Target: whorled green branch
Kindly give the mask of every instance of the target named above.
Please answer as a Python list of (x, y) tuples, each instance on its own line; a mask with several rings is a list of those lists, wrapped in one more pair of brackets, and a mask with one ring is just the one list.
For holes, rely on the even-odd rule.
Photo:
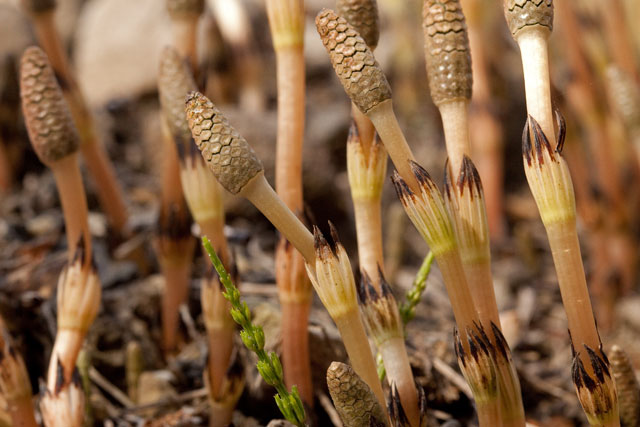
[(223, 296), (233, 305), (230, 312), (234, 321), (242, 327), (240, 335), (245, 346), (258, 356), (257, 368), (264, 381), (276, 389), (277, 393), (274, 397), (277, 405), (281, 412), (287, 420), (299, 427), (304, 426), (306, 417), (302, 402), (296, 386), (293, 386), (291, 392), (287, 391), (284, 381), (282, 365), (276, 353), (272, 352), (268, 353), (264, 350), (265, 338), (262, 328), (253, 324), (251, 320), (251, 313), (246, 303), (240, 299), (240, 293), (237, 287), (233, 284), (229, 275), (207, 237), (202, 237), (203, 246), (220, 278), (221, 282), (225, 289)]

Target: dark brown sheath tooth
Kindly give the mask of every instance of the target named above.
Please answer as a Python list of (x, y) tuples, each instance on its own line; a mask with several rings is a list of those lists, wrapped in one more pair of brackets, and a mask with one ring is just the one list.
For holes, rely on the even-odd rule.
[(376, 0), (336, 0), (336, 10), (339, 15), (346, 19), (362, 37), (368, 46), (373, 50), (377, 46), (379, 38), (379, 24), (377, 4)]
[(165, 47), (162, 52), (159, 66), (158, 83), (159, 94), (162, 110), (173, 138), (181, 151), (184, 152), (190, 147), (191, 133), (186, 118), (184, 108), (184, 99), (187, 94), (197, 89), (196, 85), (191, 72), (187, 64), (177, 51), (172, 47)]
[(365, 114), (382, 102), (391, 99), (391, 88), (383, 72), (365, 41), (358, 33), (345, 19), (338, 16), (334, 11), (325, 8), (316, 17), (316, 27), (324, 45), (328, 52), (335, 71), (348, 95), (358, 108)]
[(553, 28), (553, 21), (554, 11), (553, 0), (504, 0), (504, 12), (508, 25), (513, 36), (516, 37), (518, 32), (526, 27), (540, 26), (545, 27), (551, 32)]
[(169, 15), (173, 18), (179, 18), (184, 16), (193, 15), (199, 15), (203, 12), (204, 8), (204, 0), (167, 0), (167, 8)]
[(20, 77), (20, 88), (23, 113), (30, 140), (35, 151), (42, 162), (49, 165), (77, 151), (79, 146), (79, 137), (68, 106), (45, 53), (39, 47), (29, 47), (22, 55)]
[(233, 128), (222, 114), (209, 99), (199, 92), (192, 92), (187, 95), (186, 104), (186, 110), (187, 120), (193, 137), (211, 171), (222, 186), (228, 191), (234, 194), (239, 193), (246, 184), (263, 170), (263, 166), (253, 150), (244, 138)]
[(37, 15), (54, 10), (57, 5), (57, 0), (23, 0), (22, 2), (24, 7), (29, 13), (33, 15)]
[(423, 26), (425, 45), (425, 55), (431, 95), (434, 103), (439, 105), (445, 102), (460, 99), (471, 99), (472, 87), (472, 77), (471, 58), (465, 18), (459, 0), (425, 0), (423, 7)]

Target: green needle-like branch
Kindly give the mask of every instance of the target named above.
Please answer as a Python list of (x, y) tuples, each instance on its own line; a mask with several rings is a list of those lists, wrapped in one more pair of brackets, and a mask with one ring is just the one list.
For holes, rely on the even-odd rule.
[(405, 295), (406, 302), (401, 303), (399, 307), (400, 314), (404, 327), (415, 317), (415, 309), (421, 299), (422, 295), (426, 288), (426, 281), (430, 272), (434, 257), (433, 253), (430, 251), (424, 259), (422, 264), (414, 280), (412, 287)]
[(302, 402), (296, 386), (293, 386), (291, 392), (287, 391), (284, 381), (282, 365), (276, 353), (272, 352), (268, 353), (264, 350), (265, 338), (262, 328), (253, 324), (251, 320), (251, 313), (246, 303), (241, 301), (239, 289), (233, 284), (229, 275), (207, 237), (202, 237), (203, 246), (220, 278), (221, 282), (225, 289), (223, 295), (232, 305), (231, 316), (242, 328), (240, 335), (245, 346), (258, 356), (257, 368), (264, 381), (276, 389), (277, 393), (274, 397), (277, 405), (281, 412), (287, 420), (299, 427), (304, 426), (306, 416)]

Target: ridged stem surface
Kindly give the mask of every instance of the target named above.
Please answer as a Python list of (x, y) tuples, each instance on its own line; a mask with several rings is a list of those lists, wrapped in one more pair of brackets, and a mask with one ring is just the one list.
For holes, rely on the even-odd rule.
[[(233, 337), (235, 333), (235, 327), (228, 328), (221, 327), (212, 329), (207, 331), (207, 340), (209, 353), (208, 356), (208, 361), (210, 384), (209, 384), (211, 396), (217, 399), (225, 397), (220, 395), (221, 387), (226, 375), (229, 366), (229, 362), (233, 349)], [(230, 311), (230, 302), (225, 304)], [(217, 287), (217, 284), (212, 285)]]
[(308, 320), (310, 309), (310, 299), (303, 301), (281, 301), (282, 319), (282, 355), (285, 368), (284, 373), (285, 385), (289, 388), (296, 385), (303, 400), (308, 403), (313, 403), (313, 389), (311, 381), (311, 368), (309, 351)]
[(379, 269), (384, 273), (384, 263), (382, 245), (382, 228), (381, 219), (380, 198), (374, 199), (353, 199), (360, 267), (368, 274), (377, 290), (380, 291), (379, 274)]
[(411, 168), (409, 160), (414, 160), (413, 154), (400, 128), (393, 110), (392, 101), (393, 100), (389, 99), (381, 102), (367, 112), (367, 116), (373, 123), (384, 145), (387, 152), (399, 174), (414, 193), (419, 194), (420, 188)]
[(385, 407), (385, 399), (381, 384), (377, 374), (376, 364), (374, 360), (360, 315), (359, 309), (355, 308), (334, 318), (347, 352), (349, 359), (354, 370), (360, 377), (371, 389), (376, 396), (381, 405)]
[(537, 120), (553, 148), (556, 142), (552, 104), (551, 102), (548, 51), (547, 41), (549, 32), (546, 28), (540, 27), (531, 27), (533, 28), (520, 30), (515, 38), (520, 46), (524, 76), (527, 110), (528, 114)]
[(374, 138), (375, 132), (375, 128), (373, 124), (369, 118), (358, 109), (356, 105), (352, 103), (352, 117), (356, 124), (365, 156), (369, 151)]
[(382, 356), (384, 362), (384, 366), (389, 380), (393, 382), (397, 388), (401, 403), (406, 414), (409, 419), (411, 426), (420, 426), (419, 401), (415, 382), (408, 358), (403, 337), (396, 337), (386, 341), (379, 346), (379, 351)]
[(481, 323), (487, 331), (491, 329), (491, 321), (500, 328), (500, 323), (499, 314), (496, 302), (495, 295), (489, 261), (485, 262), (480, 262), (464, 263), (464, 270), (468, 283), (478, 314)]

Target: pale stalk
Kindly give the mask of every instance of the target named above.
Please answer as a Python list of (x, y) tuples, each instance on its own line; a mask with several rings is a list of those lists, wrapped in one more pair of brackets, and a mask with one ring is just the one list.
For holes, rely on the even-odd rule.
[(498, 310), (496, 302), (495, 295), (489, 261), (484, 262), (479, 262), (463, 263), (465, 274), (481, 324), (490, 331), (491, 323), (501, 328)]
[(380, 197), (373, 199), (357, 198), (353, 198), (354, 213), (355, 219), (358, 251), (360, 266), (369, 276), (376, 290), (380, 291), (380, 279), (379, 275), (380, 271), (384, 274), (384, 263), (382, 245)]
[(374, 125), (378, 134), (384, 145), (398, 172), (405, 182), (414, 193), (419, 194), (420, 188), (411, 168), (409, 160), (414, 160), (413, 154), (400, 128), (393, 110), (392, 100), (388, 99), (378, 104), (369, 110), (366, 115)]
[(383, 359), (385, 370), (390, 381), (392, 380), (398, 391), (401, 403), (407, 415), (412, 426), (420, 426), (419, 401), (415, 382), (407, 354), (403, 337), (395, 337), (387, 340), (377, 347)]
[(69, 260), (71, 260), (76, 252), (77, 247), (81, 237), (83, 237), (86, 259), (91, 259), (91, 238), (88, 225), (88, 211), (85, 192), (79, 167), (77, 163), (77, 154), (73, 153), (55, 162), (51, 167), (57, 186), (64, 216), (68, 248)]
[(191, 262), (190, 257), (184, 260), (169, 259), (159, 260), (160, 268), (165, 281), (165, 285), (162, 297), (162, 323), (163, 345), (165, 351), (170, 351), (175, 349), (177, 345), (177, 334), (179, 322), (179, 306), (186, 301), (188, 296), (191, 266)]
[(439, 253), (434, 253), (435, 258), (442, 275), (453, 310), (456, 323), (461, 334), (463, 347), (468, 351), (467, 331), (471, 331), (474, 327), (474, 323), (478, 318), (476, 309), (470, 292), (462, 263), (457, 248)]
[(365, 156), (368, 160), (368, 154), (375, 135), (375, 128), (373, 124), (369, 118), (358, 109), (356, 105), (352, 102), (352, 117), (356, 124)]
[(356, 307), (332, 318), (340, 331), (341, 337), (346, 349), (349, 359), (354, 370), (371, 389), (376, 396), (381, 405), (385, 406), (385, 400), (384, 395), (380, 381), (378, 377), (375, 363), (358, 309)]
[(276, 228), (298, 249), (313, 270), (315, 263), (315, 255), (313, 237), (309, 231), (293, 213), (278, 197), (275, 192), (266, 180), (262, 171), (246, 183), (239, 192), (240, 195), (246, 198), (259, 209)]
[(181, 181), (180, 166), (178, 157), (177, 148), (165, 119), (161, 118), (162, 126), (162, 131), (164, 142), (161, 147), (162, 154), (161, 165), (161, 209), (168, 209), (169, 206), (174, 203), (179, 205), (186, 209)]
[[(233, 337), (235, 333), (235, 329), (232, 325), (232, 328), (218, 327), (207, 331), (209, 355), (208, 363), (211, 381), (210, 384), (211, 394), (215, 399), (219, 399), (223, 397), (220, 393), (222, 383), (226, 374), (233, 349)], [(225, 304), (228, 310), (230, 309), (230, 302)], [(228, 316), (230, 314), (224, 313)]]
[(537, 120), (553, 148), (556, 144), (550, 89), (550, 84), (547, 40), (549, 35), (549, 29), (532, 28), (520, 30), (516, 36), (517, 43), (520, 47), (523, 67), (527, 108), (528, 114)]
[(476, 406), (478, 418), (479, 426), (482, 427), (491, 427), (505, 425), (501, 420), (499, 403), (499, 399), (493, 399), (487, 402), (478, 402), (476, 399)]
[(55, 390), (58, 379), (58, 368), (60, 364), (63, 368), (64, 384), (69, 384), (75, 367), (77, 358), (84, 341), (85, 333), (78, 330), (70, 329), (61, 329), (57, 332), (48, 369), (47, 380), (47, 390)]
[[(282, 316), (283, 320), (282, 325), (282, 355), (285, 368), (284, 373), (285, 384), (289, 387), (296, 385), (304, 402), (310, 405), (313, 401), (313, 388), (311, 382), (312, 377), (310, 360), (309, 347), (308, 320), (311, 307), (311, 294), (308, 299), (299, 301), (280, 299)], [(283, 319), (289, 319), (286, 323)]]
[(13, 426), (26, 427), (36, 427), (39, 425), (36, 421), (34, 415), (34, 409), (31, 396), (27, 395), (7, 403), (7, 411), (10, 415)]
[(457, 99), (442, 103), (438, 108), (441, 114), (446, 146), (449, 159), (453, 172), (453, 176), (457, 176), (461, 169), (462, 161), (464, 155), (470, 156), (469, 132), (468, 117), (468, 107), (469, 101), (466, 99)]

